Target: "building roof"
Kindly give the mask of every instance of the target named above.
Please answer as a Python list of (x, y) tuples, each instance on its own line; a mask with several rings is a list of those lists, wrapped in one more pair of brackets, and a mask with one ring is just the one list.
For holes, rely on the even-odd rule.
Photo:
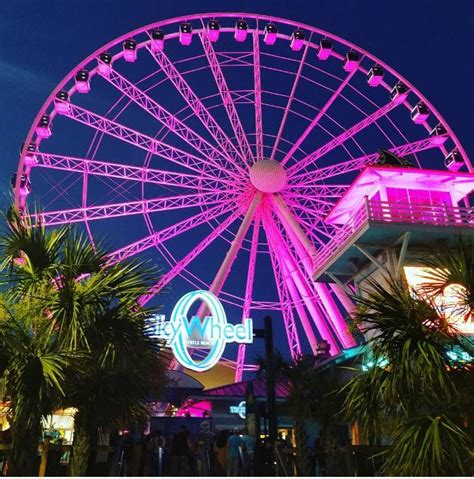
[(353, 216), (355, 211), (362, 206), (365, 197), (370, 197), (383, 186), (414, 189), (420, 189), (434, 191), (449, 191), (455, 203), (474, 190), (474, 175), (470, 173), (464, 173), (436, 170), (430, 170), (407, 167), (368, 166), (361, 172), (341, 198), (337, 202), (326, 218), (326, 222), (332, 224), (345, 224)]
[[(201, 394), (205, 396), (224, 397), (246, 397), (247, 384), (251, 381), (243, 381), (241, 382), (235, 383), (223, 386), (205, 390)], [(260, 379), (252, 380), (255, 397), (266, 397), (266, 380), (262, 378)], [(276, 398), (287, 398), (290, 388), (281, 381), (277, 381), (276, 388)]]

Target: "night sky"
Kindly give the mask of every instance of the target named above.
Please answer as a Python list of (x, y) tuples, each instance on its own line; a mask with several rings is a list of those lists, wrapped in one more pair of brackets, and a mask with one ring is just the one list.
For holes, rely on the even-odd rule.
[[(10, 198), (9, 180), (17, 165), (19, 148), (35, 116), (52, 89), (78, 63), (103, 44), (129, 31), (152, 22), (189, 13), (229, 11), (263, 13), (302, 22), (329, 31), (358, 45), (378, 57), (410, 80), (437, 108), (451, 126), (470, 156), (474, 155), (473, 128), (474, 96), (473, 92), (474, 60), (472, 50), (474, 43), (474, 3), (466, 0), (450, 1), (403, 0), (399, 1), (300, 0), (280, 1), (260, 0), (248, 1), (182, 0), (178, 2), (142, 0), (83, 0), (79, 2), (46, 0), (41, 1), (5, 0), (0, 3), (0, 107), (0, 150), (2, 154), (0, 165), (0, 206), (4, 209)], [(172, 300), (164, 300), (165, 309), (169, 309)]]

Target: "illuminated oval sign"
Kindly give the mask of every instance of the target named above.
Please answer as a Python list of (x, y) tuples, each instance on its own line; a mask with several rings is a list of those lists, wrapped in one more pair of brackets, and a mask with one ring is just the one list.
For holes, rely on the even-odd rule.
[(229, 408), (229, 412), (233, 414), (237, 414), (243, 419), (247, 418), (246, 417), (246, 403), (245, 401), (241, 401), (238, 405), (239, 406), (230, 406)]
[[(252, 343), (253, 335), (253, 327), (251, 318), (245, 318), (242, 324), (234, 325), (227, 322), (227, 317), (221, 302), (214, 294), (208, 291), (199, 290), (185, 294), (176, 304), (173, 310), (169, 321), (166, 321), (163, 315), (159, 315), (154, 318), (153, 331), (153, 337), (164, 339), (171, 348), (177, 361), (186, 368), (199, 372), (207, 371), (217, 364), (221, 357), (227, 343)], [(201, 320), (197, 315), (188, 319), (189, 310), (196, 301), (205, 303), (210, 313)], [(192, 358), (189, 349), (210, 349), (204, 359), (197, 361)]]

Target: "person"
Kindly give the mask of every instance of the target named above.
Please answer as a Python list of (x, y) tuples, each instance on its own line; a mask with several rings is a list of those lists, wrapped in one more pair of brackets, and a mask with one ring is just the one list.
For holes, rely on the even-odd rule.
[(123, 434), (122, 443), (122, 457), (120, 467), (121, 465), (121, 470), (119, 475), (124, 476), (131, 475), (132, 465), (132, 457), (133, 439), (128, 430)]
[(163, 475), (163, 457), (164, 449), (166, 444), (166, 440), (162, 434), (161, 430), (157, 429), (151, 434), (147, 446), (147, 454), (150, 458), (150, 467), (152, 476), (158, 476)]
[(244, 473), (248, 476), (252, 476), (253, 474), (254, 453), (255, 447), (255, 437), (250, 435), (248, 429), (244, 428), (242, 437), (242, 441), (244, 448), (244, 459), (245, 457), (244, 466)]
[(216, 459), (216, 471), (217, 475), (222, 476), (226, 475), (227, 465), (227, 447), (228, 431), (222, 430), (218, 432), (216, 440), (214, 446), (214, 451)]
[(227, 460), (228, 464), (227, 471), (227, 475), (230, 477), (234, 477), (239, 475), (240, 453), (240, 449), (242, 445), (242, 440), (239, 434), (239, 430), (235, 428), (232, 435), (228, 438), (227, 445)]
[(171, 456), (171, 476), (189, 476), (190, 470), (191, 444), (190, 445), (189, 431), (185, 425), (182, 425), (178, 433), (176, 433), (172, 441), (170, 454)]
[(201, 475), (206, 477), (210, 475), (212, 469), (213, 461), (213, 445), (215, 436), (210, 427), (209, 421), (206, 420), (201, 423), (201, 428), (198, 434), (197, 440), (200, 465)]

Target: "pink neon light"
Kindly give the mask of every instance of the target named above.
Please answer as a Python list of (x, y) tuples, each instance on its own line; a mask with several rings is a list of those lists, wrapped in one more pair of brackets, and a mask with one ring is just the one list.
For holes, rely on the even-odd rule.
[(205, 400), (196, 402), (190, 401), (186, 404), (179, 408), (178, 412), (176, 414), (177, 417), (210, 417), (212, 410), (211, 401)]

